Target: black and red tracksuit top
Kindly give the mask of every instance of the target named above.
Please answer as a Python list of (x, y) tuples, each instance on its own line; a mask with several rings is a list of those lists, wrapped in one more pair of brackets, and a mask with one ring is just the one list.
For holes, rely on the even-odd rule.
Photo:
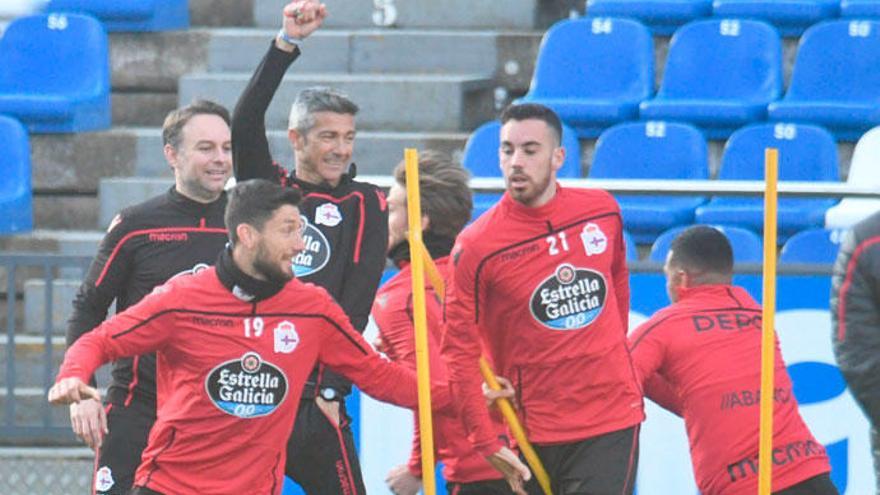
[[(138, 303), (80, 338), (67, 352), (57, 379), (76, 377), (85, 380), (105, 361), (156, 351), (158, 359), (158, 388), (161, 399), (157, 416), (134, 483), (166, 494), (279, 494), (282, 488), (286, 447), (305, 381), (318, 360), (327, 363), (355, 382), (362, 390), (378, 399), (413, 408), (418, 403), (414, 373), (380, 357), (351, 326), (346, 316), (323, 288), (295, 280), (264, 290), (265, 282), (256, 283), (236, 268), (225, 250), (216, 265), (193, 275), (174, 278)], [(448, 408), (450, 397), (443, 386), (433, 390), (436, 408)]]
[[(226, 203), (226, 193), (217, 200), (207, 204), (194, 201), (180, 194), (172, 187), (167, 193), (123, 210), (116, 216), (103, 240), (73, 303), (73, 312), (67, 327), (67, 345), (71, 345), (84, 334), (96, 327), (107, 317), (108, 310), (115, 299), (117, 312), (121, 312), (139, 301), (157, 286), (180, 274), (199, 270), (213, 264), (228, 239), (223, 217)], [(156, 363), (154, 354), (121, 358), (114, 362), (107, 401), (117, 406), (137, 405), (146, 414), (155, 415), (156, 403)]]
[(505, 194), (500, 202), (461, 233), (452, 252), (454, 265), (445, 303), (446, 330), (442, 351), (451, 376), (449, 380), (473, 444), (485, 456), (499, 449), (482, 394), (478, 358), (484, 352), (498, 375), (509, 378), (516, 389), (519, 413), (531, 441), (540, 444), (568, 443), (633, 426), (644, 419), (642, 398), (631, 363), (626, 341), (629, 305), (629, 285), (620, 211), (612, 195), (600, 190), (562, 188), (557, 184), (557, 193), (547, 204), (536, 208), (526, 207)]
[[(373, 306), (372, 314), (384, 346), (384, 351), (389, 358), (408, 367), (412, 370), (416, 370), (416, 358), (412, 302), (413, 296), (411, 265), (407, 262), (402, 262), (400, 271), (380, 288)], [(466, 483), (503, 478), (501, 473), (491, 466), (485, 458), (474, 450), (470, 443), (459, 418), (435, 415), (433, 419), (434, 441), (438, 461), (443, 463), (443, 475), (447, 482)], [(439, 343), (442, 337), (442, 311), (439, 299), (433, 295), (432, 288), (426, 278), (426, 305), (428, 332), (428, 347), (431, 378), (442, 382), (447, 380), (447, 372), (439, 353)], [(408, 466), (411, 473), (422, 477), (420, 430), (416, 417), (413, 442)], [(438, 270), (447, 279), (449, 260), (448, 255), (435, 260)], [(503, 426), (498, 422), (493, 422), (496, 439), (503, 431)]]
[[(341, 306), (357, 330), (363, 332), (368, 321), (371, 307), (384, 268), (388, 234), (387, 225), (387, 207), (384, 194), (377, 186), (354, 180), (357, 168), (352, 164), (350, 170), (335, 187), (324, 184), (314, 184), (298, 179), (293, 172), (289, 173), (273, 160), (266, 135), (265, 115), (287, 69), (299, 55), (299, 50), (289, 53), (275, 48), (274, 41), (237, 102), (232, 119), (232, 140), (235, 176), (238, 181), (260, 178), (299, 188), (304, 196), (299, 209), (308, 224), (306, 228), (306, 251), (295, 259), (295, 271), (299, 279), (324, 287)], [(314, 394), (313, 385), (328, 386), (347, 393), (350, 384), (336, 374), (320, 367), (310, 380), (306, 395)]]
[[(629, 338), (633, 360), (648, 397), (684, 418), (697, 484), (704, 495), (751, 494), (757, 491), (762, 314), (761, 308), (743, 288), (727, 285), (710, 285), (681, 289), (679, 301), (661, 310), (631, 333)], [(777, 340), (775, 352), (773, 435), (773, 492), (779, 491), (830, 470), (830, 465), (823, 446), (815, 439), (801, 418)]]

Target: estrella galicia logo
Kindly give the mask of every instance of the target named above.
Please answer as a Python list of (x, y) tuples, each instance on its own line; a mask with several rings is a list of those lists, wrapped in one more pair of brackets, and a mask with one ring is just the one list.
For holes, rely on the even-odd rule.
[(292, 264), (294, 273), (296, 277), (304, 277), (316, 273), (326, 266), (331, 256), (330, 244), (322, 232), (308, 221), (304, 215), (302, 218), (304, 222), (303, 237), (305, 249), (292, 259)]
[(575, 267), (569, 264), (560, 264), (554, 274), (543, 281), (534, 291), (531, 298), (530, 307), (533, 317), (546, 327), (556, 330), (575, 330), (588, 326), (599, 316), (605, 304), (607, 291), (605, 278), (602, 274), (593, 270)]
[(208, 374), (205, 384), (207, 392), (211, 400), (219, 409), (228, 414), (246, 419), (268, 415), (275, 411), (285, 399), (288, 389), (287, 377), (279, 368), (265, 361), (256, 352), (247, 352), (241, 358), (225, 362), (217, 366)]

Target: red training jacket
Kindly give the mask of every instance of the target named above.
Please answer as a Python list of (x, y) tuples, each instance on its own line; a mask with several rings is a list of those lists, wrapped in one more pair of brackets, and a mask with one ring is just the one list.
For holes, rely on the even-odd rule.
[[(656, 392), (660, 395), (658, 402), (684, 417), (690, 445), (691, 456), (699, 489), (705, 495), (728, 494), (751, 494), (757, 491), (760, 396), (761, 308), (743, 288), (726, 285), (714, 285), (682, 289), (678, 302), (659, 311), (632, 333), (629, 340), (634, 364), (646, 384), (645, 394), (653, 399)], [(807, 479), (830, 471), (830, 465), (823, 446), (814, 438), (799, 415), (797, 401), (777, 341), (775, 353), (773, 440), (773, 492), (785, 489)], [(665, 383), (661, 390), (655, 392), (653, 384)]]
[[(415, 371), (416, 365), (412, 297), (412, 279), (411, 266), (407, 264), (379, 290), (371, 312), (385, 346), (385, 353), (393, 360)], [(437, 458), (444, 463), (443, 476), (449, 482), (465, 483), (502, 478), (501, 473), (491, 466), (484, 457), (477, 453), (468, 441), (461, 420), (457, 417), (446, 417), (435, 415), (433, 425)], [(439, 354), (439, 342), (442, 337), (441, 305), (426, 277), (426, 303), (429, 344), (429, 358), (432, 381), (446, 381), (448, 374)], [(410, 471), (421, 477), (421, 453), (417, 417), (416, 426), (409, 466)], [(434, 260), (438, 270), (448, 279), (449, 257)], [(503, 426), (496, 423), (496, 437), (503, 432)]]
[(644, 419), (642, 399), (626, 344), (629, 303), (629, 285), (620, 212), (616, 201), (606, 191), (558, 187), (553, 199), (539, 208), (528, 208), (505, 194), (501, 201), (461, 233), (452, 252), (455, 267), (447, 291), (445, 310), (447, 328), (442, 350), (450, 372), (450, 382), (471, 440), (480, 453), (488, 456), (499, 448), (482, 395), (478, 358), (484, 348), (498, 375), (509, 378), (516, 387), (519, 413), (532, 443), (545, 444), (573, 442), (633, 426)]
[[(101, 364), (121, 357), (157, 351), (158, 418), (152, 430), (134, 483), (169, 495), (178, 494), (280, 493), (284, 473), (286, 444), (293, 425), (303, 385), (317, 361), (323, 361), (354, 381), (363, 391), (379, 399), (412, 408), (417, 404), (415, 376), (408, 370), (380, 358), (355, 330), (339, 307), (323, 289), (294, 279), (276, 294), (258, 302), (246, 302), (235, 295), (221, 283), (213, 267), (191, 276), (176, 277), (134, 306), (81, 337), (67, 352), (57, 379), (74, 376), (86, 381)], [(439, 390), (434, 394), (438, 407), (450, 399)]]

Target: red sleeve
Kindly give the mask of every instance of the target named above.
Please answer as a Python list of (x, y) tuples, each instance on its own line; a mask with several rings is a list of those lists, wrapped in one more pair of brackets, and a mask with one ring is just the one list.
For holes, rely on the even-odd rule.
[(633, 365), (644, 393), (647, 397), (662, 407), (676, 414), (681, 416), (681, 403), (673, 385), (665, 379), (660, 372), (666, 358), (666, 343), (663, 339), (663, 324), (672, 324), (661, 316), (656, 316), (642, 324), (629, 335), (629, 344)]
[[(413, 409), (418, 407), (417, 387), (416, 376), (412, 371), (400, 365), (384, 359), (370, 347), (359, 333), (355, 331), (342, 309), (325, 293), (327, 303), (324, 312), (328, 319), (328, 327), (327, 338), (319, 353), (319, 360), (348, 378), (363, 391), (378, 400)], [(432, 409), (439, 411), (448, 409), (450, 405), (450, 396), (446, 386), (440, 383), (432, 383)]]
[[(628, 322), (630, 307), (630, 298), (629, 275), (626, 260), (626, 244), (623, 235), (623, 231), (622, 216), (621, 219), (620, 231), (618, 237), (618, 244), (614, 263), (612, 269), (613, 282), (615, 287), (615, 296), (621, 317), (621, 322), (624, 333), (628, 332), (629, 326)], [(615, 203), (615, 207), (619, 212), (619, 209)]]
[(476, 318), (477, 301), (474, 294), (475, 272), (479, 258), (467, 245), (457, 244), (452, 252), (454, 266), (452, 270), (451, 281), (447, 286), (445, 313), (446, 331), (443, 339), (442, 352), (448, 371), (451, 390), (456, 399), (456, 407), (468, 434), (468, 439), (481, 455), (488, 456), (498, 451), (502, 445), (496, 436), (482, 393), (482, 379), (479, 369), (479, 359), (481, 355), (481, 347)]
[(174, 324), (169, 320), (174, 317), (174, 313), (162, 311), (168, 305), (163, 305), (163, 300), (174, 299), (173, 292), (166, 284), (158, 287), (138, 303), (103, 323), (94, 330), (83, 335), (67, 351), (56, 380), (69, 377), (77, 377), (86, 382), (101, 365), (119, 358), (144, 354), (158, 350), (166, 344), (173, 334)]
[(681, 417), (683, 408), (679, 396), (672, 385), (659, 373), (655, 373), (653, 376), (646, 380), (643, 386), (645, 396), (663, 408)]
[[(374, 305), (373, 315), (385, 347), (385, 352), (391, 360), (415, 371), (417, 366), (416, 361), (415, 341), (412, 302), (412, 294), (407, 287), (400, 287), (400, 293), (388, 295), (387, 306)], [(442, 325), (439, 304), (430, 289), (426, 293), (426, 303), (428, 330), (428, 344), (431, 382), (446, 381), (446, 375), (439, 351), (439, 344), (436, 337), (440, 335)], [(422, 465), (419, 419), (417, 413), (414, 417), (414, 433), (408, 467), (411, 473), (418, 477), (422, 476)]]

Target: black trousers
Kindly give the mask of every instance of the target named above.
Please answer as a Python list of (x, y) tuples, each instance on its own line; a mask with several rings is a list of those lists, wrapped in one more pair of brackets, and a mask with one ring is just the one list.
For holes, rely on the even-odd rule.
[(293, 431), (287, 446), (287, 460), (284, 472), (300, 485), (308, 495), (362, 495), (366, 493), (352, 433), (350, 426), (350, 419), (346, 413), (344, 402), (340, 404), (341, 425), (335, 425), (320, 409), (314, 400), (304, 399), (300, 403)]
[(446, 486), (448, 495), (514, 495), (505, 479), (500, 480), (489, 480), (466, 483), (447, 482)]
[(832, 482), (829, 474), (825, 473), (808, 479), (790, 487), (773, 493), (773, 495), (838, 495), (838, 491)]
[[(553, 495), (632, 495), (633, 491), (638, 459), (638, 444), (639, 426), (634, 426), (629, 428), (570, 443), (554, 445), (535, 445), (534, 447), (550, 478)], [(544, 495), (535, 476), (526, 485), (526, 491), (531, 495)]]
[(136, 471), (141, 462), (141, 456), (147, 444), (149, 433), (155, 421), (155, 411), (151, 408), (133, 401), (129, 407), (112, 405), (107, 415), (109, 433), (104, 438), (98, 453), (93, 481), (96, 495), (127, 495), (132, 488)]

